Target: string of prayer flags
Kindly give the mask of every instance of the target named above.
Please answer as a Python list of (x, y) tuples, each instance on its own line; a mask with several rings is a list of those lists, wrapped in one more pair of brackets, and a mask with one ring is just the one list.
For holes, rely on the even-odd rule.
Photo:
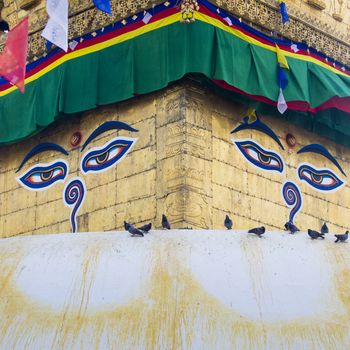
[(276, 51), (277, 59), (278, 65), (277, 63), (278, 74), (279, 94), (277, 106), (278, 111), (283, 115), (288, 108), (288, 107), (287, 103), (285, 99), (283, 91), (287, 88), (288, 84), (288, 80), (287, 75), (286, 75), (284, 70), (289, 68), (288, 62), (285, 56), (276, 43)]
[(49, 17), (47, 24), (42, 33), (42, 36), (49, 41), (59, 47), (67, 53), (68, 47), (68, 0), (47, 0), (46, 5), (47, 12)]
[(13, 29), (8, 32), (6, 43), (4, 50), (2, 54), (0, 54), (0, 75), (3, 77), (13, 85), (16, 85), (22, 93), (24, 93), (24, 89), (26, 69), (26, 63), (28, 47), (28, 16), (17, 25)]

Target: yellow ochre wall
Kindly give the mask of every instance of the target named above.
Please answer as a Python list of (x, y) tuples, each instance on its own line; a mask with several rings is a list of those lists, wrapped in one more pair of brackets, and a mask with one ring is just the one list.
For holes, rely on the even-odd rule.
[[(261, 117), (277, 134), (285, 147), (285, 151), (279, 150), (277, 144), (260, 132), (242, 131), (234, 136), (238, 139), (252, 138), (266, 149), (279, 153), (287, 166), (284, 174), (266, 172), (250, 165), (232, 143), (230, 131), (243, 119), (247, 107), (228, 101), (187, 81), (159, 92), (114, 105), (101, 107), (57, 122), (39, 134), (25, 141), (1, 148), (0, 157), (0, 235), (4, 237), (36, 234), (70, 232), (70, 208), (63, 205), (62, 194), (65, 184), (59, 183), (44, 191), (30, 192), (18, 184), (15, 171), (28, 151), (40, 142), (55, 142), (70, 151), (68, 159), (70, 173), (65, 183), (75, 176), (81, 176), (86, 184), (87, 192), (85, 200), (78, 214), (79, 231), (107, 231), (123, 229), (123, 219), (136, 224), (152, 221), (159, 228), (162, 213), (166, 213), (174, 227), (213, 229), (223, 228), (223, 221), (226, 213), (233, 217), (235, 229), (245, 229), (259, 225), (266, 225), (269, 230), (282, 229), (290, 211), (281, 196), (281, 186), (287, 179), (297, 183), (302, 193), (304, 203), (302, 210), (296, 217), (296, 224), (303, 230), (310, 228), (319, 229), (324, 219), (332, 231), (342, 232), (347, 228), (350, 215), (350, 189), (347, 183), (335, 193), (319, 193), (297, 178), (297, 166), (302, 162), (311, 162), (317, 168), (329, 168), (342, 180), (347, 181), (335, 166), (320, 156), (308, 154), (297, 155), (297, 151), (304, 145), (321, 142), (335, 156), (348, 175), (350, 168), (350, 150), (288, 123), (281, 118)], [(120, 130), (119, 135), (139, 138), (131, 152), (116, 166), (104, 173), (82, 175), (79, 166), (82, 154), (79, 149), (71, 149), (70, 140), (74, 131), (82, 131), (83, 141), (100, 125), (107, 120), (121, 120), (140, 130), (137, 134)], [(20, 174), (36, 163), (48, 163), (57, 158), (57, 153), (47, 152), (32, 159), (25, 165)], [(92, 147), (101, 146), (117, 133), (111, 131), (93, 141)], [(288, 148), (284, 138), (288, 132), (295, 136), (297, 143), (295, 148)]]

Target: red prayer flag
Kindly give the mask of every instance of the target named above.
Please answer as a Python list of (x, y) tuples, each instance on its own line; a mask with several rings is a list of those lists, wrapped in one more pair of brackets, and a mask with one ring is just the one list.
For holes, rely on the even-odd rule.
[(22, 93), (24, 93), (24, 83), (26, 71), (26, 62), (28, 46), (28, 17), (26, 17), (8, 33), (6, 44), (5, 48), (3, 52), (0, 56), (0, 75), (2, 76), (12, 84), (17, 86)]

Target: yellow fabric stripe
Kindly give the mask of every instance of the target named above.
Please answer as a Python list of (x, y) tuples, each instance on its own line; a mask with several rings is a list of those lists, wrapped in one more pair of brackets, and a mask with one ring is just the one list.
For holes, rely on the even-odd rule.
[[(181, 17), (181, 13), (177, 13), (162, 19), (158, 21), (148, 24), (137, 29), (133, 31), (125, 33), (121, 35), (103, 42), (96, 44), (92, 46), (68, 53), (44, 68), (38, 72), (29, 77), (24, 80), (26, 85), (38, 79), (49, 72), (66, 62), (89, 54), (103, 50), (107, 48), (121, 43), (132, 39), (136, 37), (144, 34), (180, 21)], [(0, 92), (0, 97), (8, 94), (12, 92), (18, 88), (13, 86)]]
[[(273, 52), (277, 53), (275, 46), (271, 46), (263, 43), (252, 37), (240, 31), (225, 24), (219, 20), (199, 12), (195, 12), (195, 19), (199, 20), (203, 22), (214, 26), (227, 32), (232, 34), (241, 39), (249, 43), (250, 44), (258, 46)], [(349, 77), (349, 75), (336, 69), (336, 68), (332, 67), (325, 63), (313, 57), (307, 55), (294, 53), (280, 49), (283, 53), (283, 55), (289, 57), (297, 59), (304, 61), (313, 63), (327, 69), (333, 73), (347, 77)]]
[[(120, 43), (127, 41), (144, 34), (180, 21), (182, 17), (180, 12), (170, 16), (149, 24), (143, 26), (135, 30), (89, 47), (68, 53), (33, 75), (25, 79), (25, 85), (30, 84), (49, 72), (66, 62), (92, 53), (100, 51)], [(237, 29), (228, 26), (216, 19), (199, 12), (195, 12), (195, 19), (214, 26), (229, 33), (234, 35), (250, 44), (258, 46), (270, 51), (277, 53), (276, 47), (265, 44), (250, 36), (241, 32)], [(312, 57), (301, 54), (296, 54), (280, 49), (285, 56), (313, 63), (327, 69), (336, 74), (349, 77), (346, 73), (341, 72), (334, 68)], [(13, 86), (3, 91), (0, 91), (0, 97), (4, 96), (16, 90), (17, 86)]]

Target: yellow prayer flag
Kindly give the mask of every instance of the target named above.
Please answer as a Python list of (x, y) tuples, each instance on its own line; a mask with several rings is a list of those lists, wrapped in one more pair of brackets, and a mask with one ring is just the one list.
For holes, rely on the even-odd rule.
[(289, 66), (286, 58), (281, 50), (276, 43), (276, 46), (277, 60), (281, 67), (282, 68), (289, 69)]

